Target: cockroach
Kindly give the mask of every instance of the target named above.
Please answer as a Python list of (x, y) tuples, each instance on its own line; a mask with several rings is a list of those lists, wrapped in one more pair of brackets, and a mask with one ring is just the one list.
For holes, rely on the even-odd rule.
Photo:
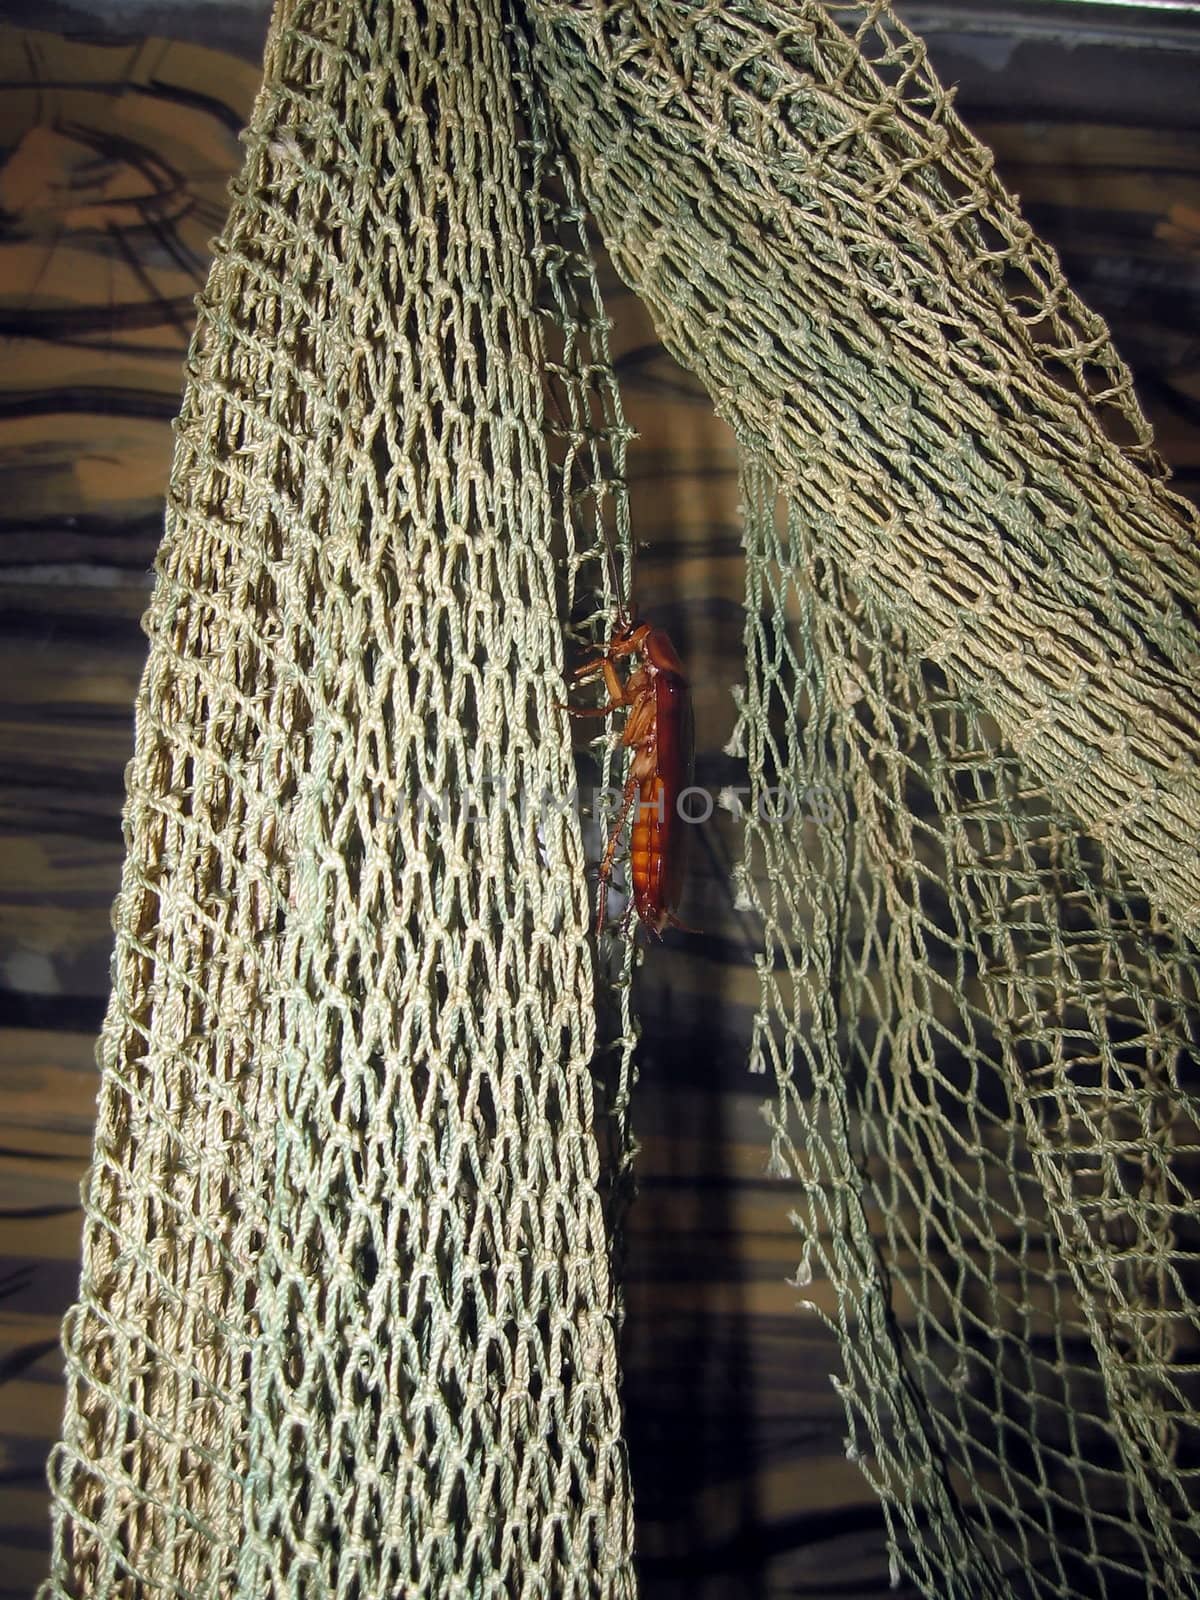
[[(691, 693), (683, 663), (665, 630), (637, 620), (631, 595), (626, 599), (615, 548), (607, 531), (601, 527), (599, 541), (617, 610), (616, 623), (606, 648), (576, 670), (573, 681), (578, 684), (602, 677), (610, 700), (601, 708), (561, 707), (574, 716), (607, 716), (623, 707), (627, 713), (620, 744), (633, 753), (621, 805), (600, 866), (596, 932), (602, 932), (615, 858), (630, 812), (638, 802), (629, 841), (634, 905), (640, 918), (660, 939), (665, 926), (685, 927), (675, 915), (685, 876), (687, 828), (679, 809), (679, 797), (691, 785), (694, 763), (694, 726)], [(578, 427), (567, 418), (552, 386), (549, 392), (565, 437), (573, 437)], [(631, 669), (623, 684), (617, 668), (624, 661)]]
[[(610, 835), (599, 872), (597, 933), (603, 928), (614, 861), (627, 820), (637, 802), (631, 833), (630, 857), (634, 904), (641, 920), (660, 938), (666, 926), (684, 927), (674, 914), (683, 886), (686, 858), (687, 826), (678, 809), (679, 797), (692, 781), (694, 757), (694, 724), (690, 689), (683, 663), (666, 631), (621, 615), (606, 648), (574, 673), (576, 684), (602, 677), (610, 702), (601, 708), (564, 707), (575, 716), (604, 716), (623, 708), (628, 709), (620, 744), (633, 753), (620, 811)], [(617, 666), (624, 661), (630, 664), (630, 673), (622, 683)]]

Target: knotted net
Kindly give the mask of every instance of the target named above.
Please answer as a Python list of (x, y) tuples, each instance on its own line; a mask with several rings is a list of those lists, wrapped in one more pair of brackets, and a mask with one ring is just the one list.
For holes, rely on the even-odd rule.
[[(128, 837), (79, 1303), (67, 1319), (67, 1418), (52, 1464), (56, 1542), (48, 1595), (632, 1595), (632, 1520), (617, 1389), (618, 1290), (609, 1255), (631, 1153), (629, 972), (595, 964), (579, 820), (571, 807), (519, 802), (569, 793), (574, 769), (561, 701), (566, 618), (602, 635), (611, 611), (602, 530), (628, 551), (623, 427), (582, 215), (585, 202), (616, 264), (738, 436), (744, 475), (746, 667), (738, 730), (754, 798), (818, 787), (829, 803), (777, 817), (748, 805), (738, 892), (762, 928), (752, 1064), (776, 1074), (773, 1162), (801, 1180), (799, 1294), (839, 1339), (849, 1444), (888, 1514), (895, 1571), (930, 1596), (1197, 1594), (1197, 966), (1200, 894), (1195, 518), (1170, 492), (1108, 332), (1074, 298), (887, 6), (598, 0), (345, 5), (282, 0), (241, 176), (199, 315), (179, 431), (125, 813)], [(596, 991), (615, 999), (597, 1056)]]

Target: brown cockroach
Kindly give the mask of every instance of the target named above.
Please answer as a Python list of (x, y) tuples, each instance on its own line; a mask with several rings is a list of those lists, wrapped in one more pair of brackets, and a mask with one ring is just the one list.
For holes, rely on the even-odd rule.
[[(599, 543), (617, 610), (616, 623), (606, 648), (575, 671), (575, 683), (603, 678), (609, 703), (599, 708), (561, 707), (574, 716), (606, 716), (622, 708), (628, 710), (620, 744), (633, 753), (619, 811), (600, 866), (596, 932), (603, 930), (610, 881), (622, 833), (636, 801), (630, 844), (633, 903), (641, 920), (660, 938), (666, 925), (685, 928), (675, 915), (684, 881), (687, 825), (679, 806), (680, 795), (691, 785), (694, 765), (694, 724), (690, 687), (682, 661), (666, 631), (637, 619), (632, 600), (626, 601), (614, 543), (603, 525), (599, 530)], [(574, 431), (552, 386), (550, 394), (565, 437)], [(632, 668), (623, 683), (617, 666), (624, 661)]]
[[(675, 914), (684, 881), (687, 825), (679, 809), (680, 795), (691, 785), (694, 757), (694, 728), (691, 694), (683, 663), (665, 630), (621, 615), (606, 649), (575, 671), (576, 684), (602, 677), (609, 697), (608, 705), (598, 708), (564, 708), (575, 716), (602, 716), (626, 707), (628, 713), (620, 743), (633, 753), (621, 805), (600, 866), (597, 933), (604, 927), (608, 888), (621, 835), (636, 800), (630, 851), (633, 900), (639, 917), (660, 939), (665, 926), (684, 927)], [(617, 667), (627, 661), (632, 669), (622, 683)]]

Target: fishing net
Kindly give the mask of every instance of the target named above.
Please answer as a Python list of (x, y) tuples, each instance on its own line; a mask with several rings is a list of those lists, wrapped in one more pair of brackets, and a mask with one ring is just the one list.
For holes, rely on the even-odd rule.
[(629, 960), (590, 943), (586, 865), (563, 700), (564, 624), (601, 639), (614, 613), (605, 542), (629, 554), (625, 443), (583, 206), (675, 356), (702, 379), (743, 456), (746, 665), (736, 736), (750, 783), (737, 894), (761, 933), (751, 1065), (774, 1073), (772, 1165), (799, 1180), (797, 1314), (824, 1318), (840, 1346), (848, 1449), (881, 1497), (894, 1572), (930, 1596), (1197, 1594), (1197, 968), (1200, 892), (1195, 518), (1167, 489), (1123, 364), (1003, 191), (910, 37), (885, 6), (596, 0), (343, 5), (284, 1), (189, 361), (128, 786), (127, 843), (79, 1302), (66, 1321), (67, 1417), (52, 1463), (56, 1541), (47, 1595), (632, 1595), (632, 1517), (618, 1394), (619, 1285), (611, 1267), (631, 1158)]

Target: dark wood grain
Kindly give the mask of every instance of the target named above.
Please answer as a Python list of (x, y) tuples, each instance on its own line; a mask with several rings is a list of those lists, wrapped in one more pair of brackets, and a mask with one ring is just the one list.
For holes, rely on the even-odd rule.
[[(132, 746), (131, 710), (145, 648), (138, 621), (147, 599), (193, 295), (201, 284), (256, 83), (242, 23), (213, 8), (216, 49), (179, 41), (198, 24), (178, 9), (180, 38), (72, 39), (28, 27), (1, 31), (0, 325), (5, 341), (0, 381), (0, 1201), (0, 1483), (0, 1596), (28, 1595), (45, 1570), (45, 1452), (59, 1425), (57, 1322), (75, 1292), (79, 1235), (78, 1185), (87, 1157), (96, 1086), (92, 1047), (107, 995), (110, 904), (120, 874), (122, 773)], [(635, 1123), (642, 1144), (627, 1263), (626, 1391), (644, 1591), (650, 1597), (876, 1596), (890, 1591), (881, 1516), (861, 1472), (847, 1457), (834, 1342), (786, 1282), (798, 1264), (790, 1182), (766, 1177), (765, 1081), (746, 1074), (746, 1045), (756, 994), (753, 929), (734, 907), (728, 882), (736, 834), (715, 822), (705, 833), (682, 916), (706, 932), (668, 938), (638, 979), (645, 1033)], [(979, 126), (1035, 223), (1055, 242), (1082, 292), (1112, 323), (1184, 489), (1200, 489), (1200, 159), (1176, 103), (1124, 105), (1121, 46), (1091, 54), (1092, 84), (1072, 78), (1070, 115), (1026, 77), (1013, 95), (1007, 69), (973, 74)], [(618, 367), (638, 441), (631, 454), (640, 606), (671, 632), (692, 671), (698, 731), (698, 783), (737, 782), (727, 743), (740, 664), (742, 574), (734, 446), (694, 382), (665, 357), (643, 312), (609, 275)]]
[(226, 184), (240, 157), (236, 134), (248, 114), (259, 76), (252, 66), (194, 45), (141, 37), (108, 44), (9, 28), (0, 30), (0, 209), (0, 322), (5, 356), (0, 371), (0, 1042), (0, 1481), (0, 1594), (28, 1596), (45, 1573), (49, 1537), (44, 1461), (62, 1415), (57, 1325), (76, 1291), (80, 1235), (79, 1184), (89, 1153), (96, 1094), (95, 1039), (106, 999), (111, 948), (110, 908), (120, 872), (123, 770), (132, 748), (132, 707), (145, 650), (139, 620), (147, 601), (194, 297), (207, 272), (208, 242), (224, 217)]

